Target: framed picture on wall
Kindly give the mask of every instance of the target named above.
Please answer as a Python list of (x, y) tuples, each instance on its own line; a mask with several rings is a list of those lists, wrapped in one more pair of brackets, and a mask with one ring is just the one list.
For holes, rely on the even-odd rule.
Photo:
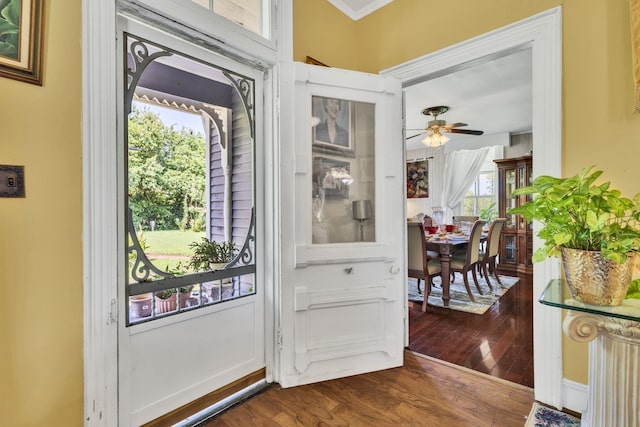
[(330, 154), (339, 154), (352, 157), (355, 157), (355, 151), (352, 122), (352, 103), (347, 100), (326, 97), (312, 96), (312, 126), (313, 150), (323, 152)]
[(349, 188), (353, 181), (350, 171), (351, 167), (350, 162), (322, 157), (313, 157), (313, 196), (319, 196), (322, 198), (349, 199)]
[(0, 76), (6, 77), (42, 86), (42, 62), (43, 15), (43, 0), (6, 0), (0, 2)]
[(428, 164), (428, 160), (424, 160), (407, 162), (407, 198), (429, 198), (429, 183)]

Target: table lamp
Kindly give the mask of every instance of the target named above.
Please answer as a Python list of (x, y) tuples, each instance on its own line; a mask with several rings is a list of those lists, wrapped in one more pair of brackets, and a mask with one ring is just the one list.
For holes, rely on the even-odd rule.
[(353, 218), (354, 220), (358, 220), (360, 223), (360, 241), (364, 241), (364, 221), (365, 221), (371, 218), (372, 213), (371, 200), (357, 200), (352, 202)]

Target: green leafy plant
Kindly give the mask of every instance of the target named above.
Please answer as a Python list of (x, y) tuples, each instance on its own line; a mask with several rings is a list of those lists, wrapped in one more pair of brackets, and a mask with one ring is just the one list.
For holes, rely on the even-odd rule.
[(549, 176), (541, 176), (535, 179), (530, 186), (515, 190), (514, 195), (532, 195), (533, 199), (513, 209), (507, 213), (523, 216), (527, 221), (538, 220), (544, 225), (537, 234), (544, 242), (544, 246), (536, 251), (533, 256), (533, 262), (541, 261), (547, 257), (559, 257), (561, 247), (591, 251), (601, 251), (602, 256), (623, 264), (629, 252), (637, 251), (640, 247), (640, 193), (631, 199), (622, 196), (620, 190), (612, 189), (609, 181), (596, 186), (595, 181), (604, 173), (591, 166), (584, 169), (577, 175), (566, 178), (557, 178)]
[(0, 55), (14, 59), (18, 59), (20, 12), (20, 0), (0, 0)]
[(204, 237), (199, 241), (190, 244), (193, 254), (189, 262), (188, 266), (196, 271), (206, 271), (211, 269), (211, 264), (220, 263), (227, 263), (233, 260), (237, 252), (235, 245), (232, 241), (227, 241), (219, 243), (215, 241), (211, 241)]
[(168, 289), (160, 291), (155, 292), (155, 296), (161, 299), (167, 299), (171, 297), (172, 295), (176, 293), (176, 289), (174, 288), (170, 289)]
[(493, 221), (498, 218), (498, 213), (496, 209), (495, 208), (496, 203), (492, 202), (490, 205), (485, 208), (480, 210), (479, 214), (479, 218), (485, 220), (489, 223)]
[[(181, 261), (179, 261), (172, 269), (168, 264), (164, 270), (168, 273), (172, 274), (174, 276), (179, 276), (188, 273), (187, 269), (183, 266)], [(189, 286), (184, 286), (179, 288), (179, 292), (182, 293), (186, 293), (191, 292), (192, 288), (193, 290), (193, 285), (187, 285)]]
[(631, 282), (628, 289), (626, 297), (628, 299), (640, 299), (640, 279), (636, 279), (632, 281)]

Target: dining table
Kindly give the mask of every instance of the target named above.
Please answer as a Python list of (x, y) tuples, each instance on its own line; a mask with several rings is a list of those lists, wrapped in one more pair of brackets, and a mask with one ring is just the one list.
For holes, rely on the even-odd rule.
[[(446, 233), (442, 234), (425, 235), (427, 250), (433, 251), (438, 253), (441, 267), (442, 298), (444, 307), (449, 306), (450, 296), (450, 285), (451, 281), (450, 272), (450, 263), (451, 257), (455, 251), (465, 250), (469, 240), (469, 235), (458, 233)], [(486, 241), (487, 234), (483, 233), (481, 237), (481, 242)]]

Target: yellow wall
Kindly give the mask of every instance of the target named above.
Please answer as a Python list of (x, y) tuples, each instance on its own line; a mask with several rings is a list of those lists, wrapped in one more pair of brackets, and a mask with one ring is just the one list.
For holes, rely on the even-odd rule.
[(351, 19), (325, 0), (293, 0), (294, 57), (296, 61), (305, 62), (305, 57), (310, 56), (328, 66), (353, 70), (357, 69), (357, 61), (358, 51), (356, 45), (356, 27)]
[[(374, 13), (354, 23), (357, 35), (357, 70), (374, 73), (498, 28), (559, 5), (563, 8), (563, 175), (575, 174), (586, 165), (594, 164), (605, 171), (604, 177), (630, 197), (640, 191), (640, 183), (634, 176), (640, 154), (640, 115), (632, 113), (634, 88), (631, 72), (630, 20), (628, 0), (543, 0), (537, 1), (515, 0), (488, 0), (475, 2), (466, 0), (396, 0)], [(304, 60), (304, 55), (315, 56), (322, 48), (323, 57), (329, 65), (339, 60), (327, 54), (322, 33), (305, 31), (318, 16), (305, 12), (309, 4), (319, 1), (294, 2), (296, 21), (294, 36), (294, 61)], [(587, 345), (564, 339), (564, 373), (567, 378), (583, 383), (587, 383)], [(304, 39), (304, 50), (298, 44), (300, 39)]]
[(82, 321), (82, 241), (81, 61), (81, 0), (46, 2), (44, 73), (44, 82), (42, 87), (0, 77), (0, 164), (25, 165), (26, 199), (0, 199), (0, 291), (3, 296), (0, 316), (0, 426), (81, 426), (83, 417)]

